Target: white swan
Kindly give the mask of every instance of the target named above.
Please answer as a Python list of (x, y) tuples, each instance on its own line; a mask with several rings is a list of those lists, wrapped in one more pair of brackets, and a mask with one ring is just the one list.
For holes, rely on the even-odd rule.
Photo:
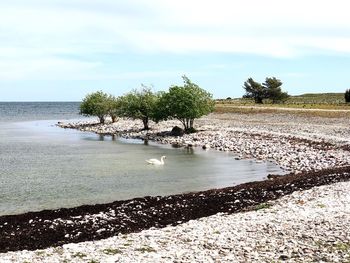
[(166, 159), (166, 156), (162, 156), (160, 160), (156, 159), (149, 159), (145, 161), (149, 164), (156, 165), (164, 165), (164, 159)]

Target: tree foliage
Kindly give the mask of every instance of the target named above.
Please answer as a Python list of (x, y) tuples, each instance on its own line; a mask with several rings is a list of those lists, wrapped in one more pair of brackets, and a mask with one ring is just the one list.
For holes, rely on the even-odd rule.
[(118, 116), (142, 120), (145, 130), (149, 130), (149, 120), (157, 121), (174, 118), (180, 120), (184, 126), (185, 132), (194, 132), (194, 120), (213, 111), (215, 104), (211, 94), (198, 86), (185, 76), (183, 76), (184, 86), (171, 86), (168, 92), (153, 93), (151, 88), (144, 86), (139, 90), (133, 90), (123, 96), (119, 97), (112, 96), (100, 91), (89, 94), (84, 98), (80, 106), (80, 113), (89, 116), (98, 116), (100, 123), (104, 123), (107, 116), (110, 116), (113, 122), (117, 121)]
[(179, 120), (183, 125), (186, 132), (194, 132), (194, 120), (213, 111), (215, 103), (212, 98), (212, 95), (200, 87), (185, 76), (183, 76), (184, 86), (171, 86), (168, 92), (163, 93), (160, 99), (158, 106), (158, 110), (157, 119), (163, 119), (174, 118)]
[(120, 98), (120, 113), (122, 116), (134, 119), (138, 119), (142, 120), (145, 130), (149, 130), (149, 120), (154, 120), (156, 113), (158, 100), (159, 98), (157, 94), (153, 93), (151, 89), (145, 86), (143, 86), (141, 90), (134, 90), (128, 93)]
[(105, 118), (108, 113), (108, 101), (109, 95), (101, 91), (96, 91), (98, 92), (91, 93), (87, 95), (86, 96), (83, 100), (80, 106), (80, 114), (88, 116), (97, 116), (99, 119), (100, 123), (104, 123), (105, 122)]
[(246, 98), (250, 98), (254, 99), (255, 103), (257, 103), (262, 104), (264, 99), (270, 99), (272, 103), (274, 103), (283, 102), (289, 98), (289, 96), (287, 92), (283, 92), (281, 88), (282, 84), (281, 80), (278, 79), (274, 77), (267, 77), (264, 83), (259, 83), (250, 78), (245, 82), (243, 88), (244, 88), (246, 92), (244, 96), (242, 97)]
[(281, 88), (282, 84), (281, 80), (278, 79), (274, 77), (268, 78), (270, 77), (267, 77), (262, 85), (266, 90), (266, 98), (271, 100), (273, 104), (274, 103), (283, 102), (289, 98), (289, 96), (287, 92), (283, 92)]
[(120, 99), (112, 95), (109, 95), (106, 101), (107, 105), (107, 114), (110, 116), (113, 123), (117, 121), (118, 117), (119, 116), (121, 115), (121, 111), (120, 106), (121, 106)]
[(344, 96), (345, 98), (345, 102), (348, 103), (350, 102), (350, 89), (347, 89), (345, 92)]
[(254, 99), (255, 103), (263, 104), (263, 99), (265, 99), (267, 94), (266, 93), (266, 88), (264, 87), (259, 83), (255, 81), (251, 78), (248, 78), (248, 80), (244, 82), (244, 84), (243, 88), (245, 89), (246, 93), (244, 96), (244, 98), (250, 98)]

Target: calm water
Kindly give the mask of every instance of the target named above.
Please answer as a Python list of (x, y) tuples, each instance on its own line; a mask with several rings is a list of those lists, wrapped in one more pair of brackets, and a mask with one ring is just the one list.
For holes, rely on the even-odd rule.
[[(110, 137), (102, 137), (95, 134), (57, 128), (54, 124), (58, 121), (81, 118), (78, 114), (79, 103), (0, 103), (0, 215), (20, 213), (29, 211), (107, 202), (147, 195), (164, 195), (222, 187), (264, 178), (269, 173), (278, 173), (282, 171), (277, 166), (271, 163), (256, 163), (250, 160), (237, 161), (229, 154), (212, 151), (178, 149), (154, 144), (144, 145), (142, 141), (130, 140), (124, 140)], [(147, 165), (144, 159), (153, 158), (159, 158), (162, 154), (167, 156), (166, 165), (159, 167)]]

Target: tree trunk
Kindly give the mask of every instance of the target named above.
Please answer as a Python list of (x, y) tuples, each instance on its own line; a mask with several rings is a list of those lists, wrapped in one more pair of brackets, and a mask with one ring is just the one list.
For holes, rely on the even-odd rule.
[(185, 130), (188, 130), (189, 128), (189, 119), (186, 119), (186, 125)]
[(100, 123), (103, 124), (105, 123), (105, 117), (103, 116), (98, 116)]
[(112, 119), (112, 123), (115, 123), (117, 120), (117, 116), (112, 115), (111, 118)]
[(262, 98), (258, 97), (256, 98), (255, 99), (255, 103), (259, 104), (263, 104), (263, 102)]
[(178, 119), (183, 125), (184, 126), (184, 130), (186, 130), (186, 120), (184, 119)]
[(148, 124), (149, 120), (147, 116), (146, 118), (143, 118), (142, 121), (144, 126), (144, 130), (149, 130), (149, 128)]
[(193, 129), (194, 119), (190, 119), (190, 127), (188, 128)]

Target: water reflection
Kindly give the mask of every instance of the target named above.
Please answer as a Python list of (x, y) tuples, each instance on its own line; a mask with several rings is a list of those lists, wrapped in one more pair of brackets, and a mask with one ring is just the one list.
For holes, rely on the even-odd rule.
[(194, 154), (194, 150), (193, 147), (185, 147), (184, 149), (186, 150), (187, 154)]
[[(168, 145), (159, 145), (147, 140), (128, 140), (109, 135), (99, 135), (67, 129), (62, 129), (52, 126), (52, 122), (36, 122), (19, 125), (8, 124), (2, 125), (0, 141), (0, 175), (1, 185), (0, 214), (5, 214), (61, 207), (70, 207), (85, 204), (101, 203), (147, 195), (166, 195), (180, 193), (188, 191), (196, 191), (227, 186), (237, 183), (263, 179), (269, 173), (280, 173), (279, 167), (270, 163), (257, 164), (248, 160), (236, 161), (232, 155), (218, 152), (212, 150), (206, 151), (195, 148), (174, 148)], [(167, 156), (166, 164), (162, 166), (147, 165), (145, 159), (158, 158), (163, 155)]]

